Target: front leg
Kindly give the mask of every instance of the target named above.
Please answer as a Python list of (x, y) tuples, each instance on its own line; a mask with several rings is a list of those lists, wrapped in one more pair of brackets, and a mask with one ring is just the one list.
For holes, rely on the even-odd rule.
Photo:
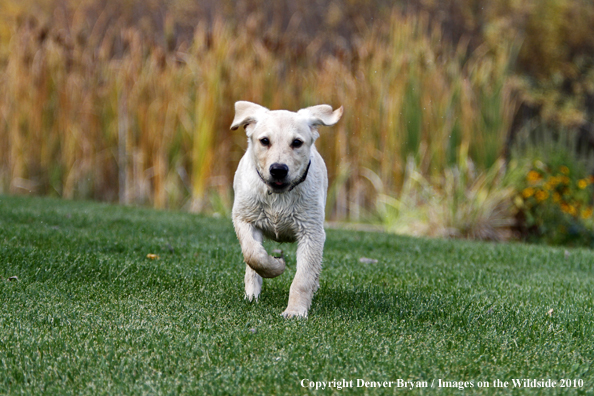
[(261, 292), (262, 284), (262, 277), (248, 265), (246, 265), (246, 271), (244, 279), (245, 287), (245, 298), (251, 301), (254, 299), (257, 301), (259, 296)]
[[(247, 265), (260, 276), (266, 278), (272, 278), (281, 275), (285, 269), (285, 262), (283, 258), (276, 258), (268, 255), (262, 244), (263, 238), (262, 231), (257, 228), (252, 224), (244, 221), (238, 218), (234, 218), (233, 221), (237, 236), (241, 246), (244, 259)], [(245, 273), (247, 281), (249, 271)]]
[(307, 317), (308, 312), (314, 294), (317, 290), (319, 285), (319, 277), (321, 270), (322, 257), (325, 238), (325, 233), (322, 227), (321, 229), (314, 233), (303, 237), (298, 240), (297, 259), (297, 267), (296, 274), (292, 283), (290, 290), (288, 305), (286, 309), (282, 314), (285, 318), (296, 317)]

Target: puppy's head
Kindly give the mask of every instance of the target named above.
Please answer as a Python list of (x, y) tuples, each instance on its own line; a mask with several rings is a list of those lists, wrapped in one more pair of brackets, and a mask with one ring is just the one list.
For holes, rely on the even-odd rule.
[(283, 110), (272, 111), (253, 103), (239, 100), (235, 105), (235, 117), (231, 127), (232, 131), (244, 125), (248, 139), (248, 147), (254, 158), (257, 171), (271, 193), (283, 193), (288, 191), (302, 180), (310, 164), (311, 148), (319, 135), (317, 129), (319, 125), (328, 126), (336, 124), (342, 116), (343, 107), (333, 111), (330, 105), (321, 105), (310, 107), (294, 112)]

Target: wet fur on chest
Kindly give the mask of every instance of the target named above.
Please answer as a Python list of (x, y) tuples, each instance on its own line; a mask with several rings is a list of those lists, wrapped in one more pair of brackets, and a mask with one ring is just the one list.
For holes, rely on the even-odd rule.
[(297, 205), (291, 200), (284, 196), (272, 195), (261, 201), (255, 202), (251, 209), (250, 214), (246, 220), (250, 222), (263, 232), (265, 237), (279, 242), (295, 242), (300, 228), (299, 204)]

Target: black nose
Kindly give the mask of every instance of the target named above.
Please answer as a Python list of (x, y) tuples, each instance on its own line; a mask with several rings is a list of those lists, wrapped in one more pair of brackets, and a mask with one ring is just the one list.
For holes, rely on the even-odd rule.
[(270, 173), (273, 178), (279, 180), (284, 179), (288, 173), (289, 169), (287, 165), (278, 163), (273, 163), (270, 167)]

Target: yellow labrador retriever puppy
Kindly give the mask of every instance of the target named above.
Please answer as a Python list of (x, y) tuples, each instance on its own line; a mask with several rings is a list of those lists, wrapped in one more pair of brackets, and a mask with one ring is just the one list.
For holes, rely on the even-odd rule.
[(232, 131), (243, 125), (248, 138), (248, 147), (238, 166), (234, 179), (235, 198), (232, 213), (233, 222), (246, 264), (245, 285), (245, 297), (251, 301), (259, 297), (262, 286), (262, 277), (271, 278), (281, 275), (285, 269), (285, 259), (270, 256), (262, 246), (263, 236), (281, 242), (297, 242), (297, 270), (290, 289), (288, 306), (282, 314), (285, 318), (296, 317), (307, 317), (313, 295), (318, 288), (325, 237), (324, 222), (327, 193), (327, 171), (323, 160), (313, 144), (319, 135), (316, 127), (335, 125), (343, 114), (343, 107), (333, 111), (330, 105), (319, 105), (292, 112), (284, 110), (273, 111), (251, 102), (239, 101), (235, 104), (235, 117), (231, 126)]

